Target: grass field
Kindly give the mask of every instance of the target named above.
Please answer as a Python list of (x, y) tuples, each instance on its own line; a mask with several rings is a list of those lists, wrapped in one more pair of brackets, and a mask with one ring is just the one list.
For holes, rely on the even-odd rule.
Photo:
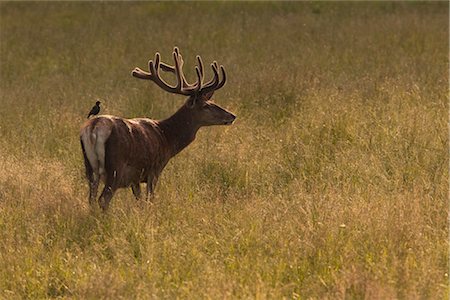
[[(0, 2), (0, 299), (72, 298), (77, 299), (135, 299), (164, 298), (203, 299), (447, 299), (449, 291), (448, 166), (449, 3), (415, 3), (238, 2), (200, 3)], [(131, 78), (130, 71), (137, 66), (144, 68), (157, 50), (168, 63), (173, 46), (180, 46), (189, 78), (194, 80), (193, 64), (197, 53), (208, 63), (215, 59), (226, 67), (229, 79), (226, 86), (215, 94), (215, 101), (239, 116), (234, 126), (202, 128), (195, 142), (169, 163), (157, 185), (154, 205), (135, 201), (130, 189), (118, 191), (107, 214), (89, 210), (87, 185), (79, 142), (79, 128), (97, 98), (104, 102), (103, 113), (127, 117), (146, 116), (157, 119), (168, 117), (184, 102), (183, 97), (165, 93), (151, 83)]]

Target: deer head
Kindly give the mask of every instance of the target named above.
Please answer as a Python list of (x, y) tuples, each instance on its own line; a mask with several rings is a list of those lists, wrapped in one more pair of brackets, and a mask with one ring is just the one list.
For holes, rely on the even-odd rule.
[[(135, 68), (132, 72), (133, 76), (141, 79), (150, 80), (157, 84), (162, 89), (171, 93), (189, 96), (182, 108), (188, 112), (193, 121), (200, 127), (214, 125), (228, 125), (232, 124), (236, 116), (214, 103), (211, 99), (215, 91), (223, 87), (226, 82), (226, 75), (224, 67), (215, 61), (210, 65), (214, 74), (212, 79), (204, 84), (204, 72), (203, 63), (201, 57), (197, 54), (197, 65), (195, 68), (197, 77), (197, 81), (193, 84), (189, 84), (184, 75), (182, 68), (184, 63), (178, 48), (175, 47), (173, 52), (174, 66), (169, 65), (161, 62), (159, 53), (156, 53), (154, 60), (149, 60), (149, 71), (147, 72), (139, 68)], [(176, 74), (176, 85), (172, 86), (166, 82), (161, 77), (160, 70)], [(219, 77), (219, 69), (221, 75)]]

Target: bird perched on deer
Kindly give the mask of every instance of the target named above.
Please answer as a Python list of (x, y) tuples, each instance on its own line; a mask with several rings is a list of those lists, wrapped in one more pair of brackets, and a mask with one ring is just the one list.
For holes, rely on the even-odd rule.
[[(86, 172), (90, 190), (89, 199), (90, 204), (95, 203), (99, 182), (104, 182), (105, 186), (98, 200), (100, 207), (106, 211), (116, 190), (120, 188), (131, 187), (133, 194), (139, 200), (141, 195), (140, 183), (145, 183), (147, 187), (146, 199), (152, 197), (157, 180), (169, 160), (194, 141), (197, 132), (201, 127), (215, 125), (231, 125), (237, 116), (213, 103), (211, 99), (215, 91), (223, 87), (226, 81), (225, 69), (216, 62), (211, 63), (213, 78), (205, 83), (202, 59), (198, 55), (196, 68), (197, 82), (191, 85), (187, 82), (182, 70), (183, 60), (179, 50), (175, 47), (173, 52), (174, 66), (160, 62), (160, 54), (156, 53), (154, 60), (149, 60), (149, 72), (136, 68), (132, 71), (132, 76), (141, 79), (153, 81), (156, 85), (167, 92), (187, 96), (185, 103), (169, 118), (162, 120), (154, 120), (146, 118), (125, 119), (120, 117), (103, 115), (86, 121), (81, 128), (80, 137)], [(175, 87), (167, 83), (161, 78), (161, 70), (166, 72), (175, 74), (176, 80)]]
[(89, 119), (91, 115), (97, 115), (100, 111), (100, 106), (101, 102), (100, 101), (96, 101), (96, 103), (92, 108), (87, 117), (87, 119)]

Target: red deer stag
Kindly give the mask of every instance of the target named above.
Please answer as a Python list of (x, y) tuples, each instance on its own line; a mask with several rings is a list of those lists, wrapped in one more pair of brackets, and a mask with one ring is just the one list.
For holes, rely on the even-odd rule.
[[(142, 79), (151, 80), (164, 90), (171, 93), (188, 96), (186, 101), (177, 112), (167, 119), (157, 121), (146, 118), (127, 119), (106, 115), (94, 117), (83, 124), (80, 134), (81, 145), (84, 157), (85, 167), (90, 190), (89, 201), (92, 205), (95, 201), (100, 180), (104, 182), (105, 186), (98, 200), (100, 207), (105, 211), (108, 207), (111, 199), (118, 188), (131, 187), (133, 193), (136, 198), (140, 198), (140, 183), (147, 183), (147, 199), (153, 195), (154, 188), (160, 174), (170, 159), (190, 144), (195, 138), (196, 134), (200, 127), (214, 125), (231, 125), (236, 117), (231, 113), (210, 101), (214, 92), (224, 86), (226, 79), (225, 69), (214, 61), (211, 65), (214, 76), (210, 81), (204, 83), (204, 73), (202, 59), (197, 55), (198, 64), (195, 68), (197, 77), (197, 81), (194, 85), (187, 82), (182, 70), (183, 60), (179, 51), (175, 46), (173, 56), (175, 65), (171, 66), (160, 62), (160, 54), (156, 53), (154, 60), (149, 61), (149, 73), (136, 67), (132, 72), (133, 76)], [(167, 72), (174, 73), (176, 77), (176, 86), (171, 86), (162, 79), (160, 73), (161, 69)]]

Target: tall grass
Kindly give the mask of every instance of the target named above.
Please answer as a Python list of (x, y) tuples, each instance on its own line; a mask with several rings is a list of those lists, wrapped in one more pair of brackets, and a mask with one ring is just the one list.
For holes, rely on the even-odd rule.
[[(0, 266), (0, 298), (180, 298), (407, 299), (445, 299), (448, 295), (448, 94), (448, 3), (296, 3), (230, 3), (226, 2), (154, 3), (133, 2), (129, 3), (23, 3), (1, 2), (0, 7)], [(239, 115), (234, 126), (201, 129), (195, 142), (169, 163), (157, 187), (154, 205), (136, 202), (129, 190), (119, 190), (107, 215), (89, 209), (78, 130), (92, 104), (99, 98), (105, 103), (102, 113), (130, 117), (146, 116), (157, 119), (169, 116), (183, 103), (181, 97), (162, 92), (153, 84), (133, 79), (129, 72), (136, 66), (144, 67), (157, 50), (167, 62), (174, 44), (181, 48), (191, 80), (195, 54), (200, 54), (207, 63), (215, 59), (227, 68), (229, 81), (215, 96), (215, 101)]]

